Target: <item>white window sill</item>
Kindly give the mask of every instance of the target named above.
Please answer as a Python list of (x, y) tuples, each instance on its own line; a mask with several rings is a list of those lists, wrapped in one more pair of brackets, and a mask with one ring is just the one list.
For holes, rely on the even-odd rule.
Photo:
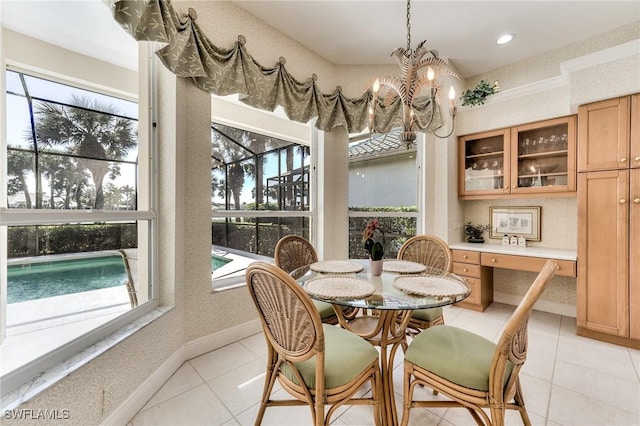
[(21, 404), (28, 401), (38, 394), (44, 391), (84, 365), (118, 344), (128, 337), (173, 309), (172, 305), (151, 307), (151, 311), (123, 325), (108, 336), (85, 348), (71, 357), (43, 371), (38, 372), (34, 377), (1, 396), (2, 405), (0, 409), (5, 410), (15, 409)]

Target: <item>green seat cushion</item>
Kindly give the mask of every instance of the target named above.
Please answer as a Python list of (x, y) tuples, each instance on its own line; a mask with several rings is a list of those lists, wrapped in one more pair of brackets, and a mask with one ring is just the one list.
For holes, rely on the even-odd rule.
[(330, 303), (314, 300), (313, 301), (313, 302), (316, 308), (319, 312), (320, 313), (320, 317), (324, 319), (333, 315), (335, 315), (335, 312), (332, 305)]
[[(325, 388), (329, 389), (341, 386), (349, 382), (374, 361), (378, 359), (378, 351), (368, 342), (355, 334), (336, 326), (323, 324), (325, 336)], [(302, 376), (307, 387), (315, 389), (316, 356), (295, 364)], [(292, 371), (287, 364), (283, 364), (281, 371), (290, 380), (297, 383)]]
[(435, 307), (437, 308), (422, 309), (418, 310), (414, 310), (412, 314), (412, 318), (417, 319), (423, 321), (428, 321), (430, 322), (434, 320), (443, 315), (443, 311), (442, 307)]
[[(405, 359), (424, 369), (461, 386), (481, 391), (489, 391), (489, 372), (496, 345), (492, 342), (471, 332), (451, 326), (442, 325), (426, 329), (413, 339), (405, 355)], [(514, 366), (511, 362), (507, 362), (504, 384), (506, 384)]]

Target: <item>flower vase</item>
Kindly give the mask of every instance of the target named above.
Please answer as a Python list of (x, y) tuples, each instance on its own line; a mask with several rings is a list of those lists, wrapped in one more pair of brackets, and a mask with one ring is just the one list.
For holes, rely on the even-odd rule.
[(372, 276), (379, 276), (382, 274), (383, 266), (383, 260), (370, 260), (370, 272)]

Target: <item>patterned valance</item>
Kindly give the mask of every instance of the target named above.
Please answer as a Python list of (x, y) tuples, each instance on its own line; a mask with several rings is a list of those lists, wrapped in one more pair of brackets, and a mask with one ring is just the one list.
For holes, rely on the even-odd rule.
[[(299, 81), (287, 72), (284, 58), (280, 58), (274, 67), (266, 67), (256, 62), (246, 49), (244, 36), (239, 36), (234, 46), (229, 49), (217, 47), (203, 33), (196, 22), (197, 16), (196, 11), (190, 8), (187, 14), (177, 14), (169, 0), (118, 0), (112, 6), (113, 17), (138, 41), (150, 41), (166, 43), (156, 54), (167, 68), (178, 76), (192, 79), (195, 86), (209, 93), (220, 95), (240, 94), (241, 102), (256, 108), (272, 111), (281, 104), (290, 120), (305, 123), (317, 116), (316, 127), (327, 132), (338, 126), (345, 126), (349, 133), (362, 132), (368, 125), (368, 106), (372, 98), (372, 91), (367, 91), (359, 98), (348, 98), (343, 95), (339, 86), (332, 94), (321, 93), (316, 83), (315, 74), (304, 81)], [(378, 127), (385, 126), (401, 113), (400, 99), (396, 99), (386, 108), (383, 100), (379, 98), (376, 113), (376, 123)], [(429, 101), (414, 104), (417, 110), (426, 109)]]

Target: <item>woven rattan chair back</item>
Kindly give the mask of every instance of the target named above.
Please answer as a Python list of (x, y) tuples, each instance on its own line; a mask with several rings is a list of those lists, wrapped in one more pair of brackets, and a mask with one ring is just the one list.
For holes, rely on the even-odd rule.
[[(438, 407), (456, 407), (467, 408), (477, 424), (503, 426), (505, 422), (505, 409), (518, 410), (525, 425), (531, 425), (525, 406), (519, 376), (522, 367), (527, 357), (528, 341), (527, 331), (529, 318), (534, 305), (554, 275), (558, 267), (556, 261), (548, 260), (508, 321), (495, 348), (488, 374), (488, 390), (484, 391), (461, 386), (415, 364), (405, 358), (405, 382), (404, 387), (405, 395), (402, 425), (408, 425), (410, 408), (421, 407), (431, 408)], [(417, 385), (425, 385), (447, 396), (452, 400), (413, 401), (413, 391)], [(430, 340), (423, 340), (420, 344), (432, 344)], [(420, 337), (427, 337), (428, 330)], [(506, 374), (510, 374), (505, 384)], [(490, 416), (486, 413), (487, 408)]]
[(314, 263), (318, 261), (318, 257), (315, 249), (311, 243), (303, 237), (295, 235), (289, 235), (280, 239), (276, 245), (275, 250), (275, 262), (277, 266), (289, 273), (298, 268)]
[[(431, 235), (419, 235), (411, 238), (402, 245), (397, 255), (397, 259), (411, 261), (423, 264), (428, 267), (448, 271), (452, 269), (452, 257), (451, 252), (447, 244), (439, 238)], [(433, 308), (429, 310), (422, 310), (413, 312), (411, 317), (407, 326), (407, 333), (410, 335), (415, 335), (421, 331), (430, 327), (444, 324), (444, 318), (442, 308)], [(422, 319), (421, 313), (431, 312), (426, 316), (430, 319)]]
[(131, 308), (137, 307), (138, 303), (137, 292), (135, 288), (135, 284), (137, 277), (137, 249), (119, 249), (118, 251), (122, 258), (127, 278), (124, 284), (125, 284), (128, 294)]
[(437, 237), (429, 235), (419, 235), (411, 238), (402, 245), (397, 255), (397, 259), (411, 261), (423, 264), (430, 267), (450, 271), (452, 264), (452, 259), (451, 252), (448, 246), (444, 241)]
[[(504, 392), (508, 398), (514, 396), (516, 389), (518, 374), (526, 359), (528, 346), (528, 321), (534, 305), (557, 270), (557, 261), (548, 260), (508, 321), (497, 345), (493, 360), (489, 378), (490, 394), (502, 397)], [(506, 387), (503, 388), (506, 362), (514, 363), (514, 368)]]
[(260, 315), (266, 337), (276, 351), (292, 361), (300, 361), (315, 355), (318, 349), (322, 350), (323, 333), (321, 320), (318, 312), (309, 297), (301, 287), (283, 271), (265, 263), (258, 262), (249, 266), (247, 270), (247, 284), (251, 295)]

